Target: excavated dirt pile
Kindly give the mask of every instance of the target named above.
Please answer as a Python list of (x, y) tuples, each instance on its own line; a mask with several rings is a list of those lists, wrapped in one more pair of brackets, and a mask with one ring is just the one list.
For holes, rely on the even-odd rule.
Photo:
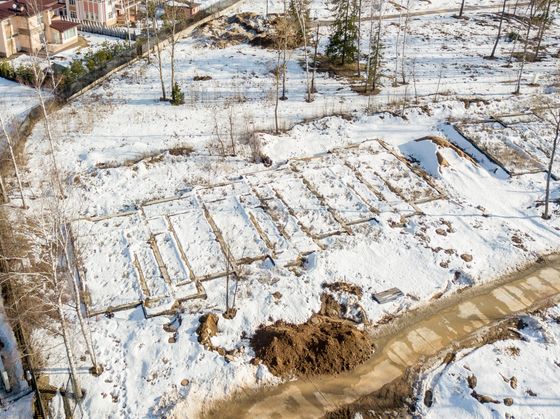
[(278, 321), (271, 325), (263, 326), (257, 330), (251, 341), (256, 357), (266, 365), (272, 373), (278, 376), (298, 376), (339, 373), (350, 369), (368, 359), (373, 354), (373, 342), (367, 333), (358, 329), (354, 323), (338, 318), (339, 311), (331, 307), (335, 303), (331, 298), (326, 302), (331, 308), (313, 316), (305, 323), (298, 325)]
[(255, 46), (260, 46), (265, 48), (272, 47), (274, 43), (273, 31), (272, 30), (276, 24), (277, 16), (270, 16), (268, 19), (263, 16), (252, 13), (241, 13), (236, 15), (221, 17), (214, 20), (203, 26), (195, 32), (195, 36), (200, 37), (205, 42), (212, 46), (219, 48), (246, 43)]

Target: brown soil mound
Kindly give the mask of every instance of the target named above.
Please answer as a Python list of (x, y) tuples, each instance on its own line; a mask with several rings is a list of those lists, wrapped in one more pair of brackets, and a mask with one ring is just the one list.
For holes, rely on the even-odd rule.
[(199, 327), (197, 328), (198, 342), (209, 348), (212, 348), (211, 338), (216, 336), (217, 332), (218, 316), (212, 313), (208, 313), (200, 317), (199, 321), (200, 323)]
[(309, 375), (338, 373), (348, 370), (365, 361), (373, 354), (373, 342), (367, 333), (356, 328), (352, 323), (319, 314), (312, 317), (308, 322), (300, 325), (291, 324), (280, 321), (268, 326), (263, 326), (257, 330), (251, 341), (252, 346), (258, 358), (277, 376)]
[(356, 295), (357, 297), (361, 298), (363, 294), (362, 290), (359, 286), (342, 281), (338, 281), (333, 283), (323, 283), (322, 288), (330, 290), (334, 292), (342, 292)]
[(267, 19), (263, 16), (252, 13), (241, 13), (236, 15), (220, 17), (204, 25), (196, 31), (196, 36), (202, 36), (205, 42), (209, 42), (212, 45), (219, 48), (245, 43), (266, 48), (272, 47), (274, 43), (274, 38), (272, 35), (272, 30), (276, 23), (276, 16), (272, 15)]

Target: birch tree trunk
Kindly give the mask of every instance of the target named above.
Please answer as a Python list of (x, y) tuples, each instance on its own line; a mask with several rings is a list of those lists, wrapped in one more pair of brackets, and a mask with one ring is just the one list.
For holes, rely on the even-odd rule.
[(317, 90), (315, 84), (315, 79), (317, 67), (318, 46), (319, 44), (319, 35), (320, 27), (321, 26), (317, 25), (315, 43), (314, 48), (313, 67), (311, 83), (311, 92), (316, 94)]
[(530, 4), (529, 16), (527, 30), (525, 38), (524, 47), (522, 56), (522, 60), (518, 76), (517, 85), (516, 89), (514, 94), (519, 94), (520, 92), (521, 81), (523, 73), (526, 60), (529, 41), (530, 32), (532, 28), (532, 21), (535, 3), (536, 1), (532, 0)]
[(507, 2), (507, 0), (504, 0), (499, 23), (498, 31), (494, 45), (491, 53), (489, 57), (494, 58), (495, 57), (495, 53), (500, 39), (502, 28), (505, 11)]
[(57, 308), (60, 319), (61, 328), (64, 345), (69, 364), (70, 374), (72, 384), (75, 396), (77, 400), (81, 400), (83, 396), (82, 390), (79, 381), (74, 359), (75, 359), (71, 345), (68, 332), (68, 327), (63, 309), (62, 295), (59, 294), (57, 302)]
[(537, 60), (539, 52), (541, 47), (542, 41), (546, 27), (547, 22), (550, 14), (550, 10), (552, 2), (552, 0), (548, 0), (546, 10), (544, 14), (543, 19), (540, 26), (539, 31), (537, 38), (537, 45), (535, 49), (534, 61), (535, 60)]
[(309, 62), (308, 45), (306, 21), (305, 16), (306, 10), (301, 10), (305, 7), (301, 0), (295, 0), (294, 4), (298, 22), (301, 31), (303, 35), (304, 45), (305, 66), (306, 76), (306, 84), (307, 96), (306, 101), (309, 103), (313, 101), (312, 96), (312, 90), (309, 73)]
[(550, 160), (548, 166), (545, 194), (545, 207), (544, 212), (542, 216), (543, 219), (550, 219), (549, 208), (550, 190), (550, 186), (554, 161), (557, 148), (558, 139), (560, 134), (560, 114), (555, 116), (556, 121), (555, 136), (551, 153)]
[(155, 29), (155, 38), (156, 54), (158, 62), (159, 77), (162, 91), (161, 101), (167, 101), (165, 85), (163, 76), (162, 55), (161, 47), (159, 41), (159, 31), (157, 27), (156, 11), (154, 11), (153, 20), (153, 25)]
[(25, 210), (27, 207), (24, 195), (23, 190), (21, 179), (18, 166), (13, 149), (12, 143), (2, 114), (0, 114), (0, 123), (2, 130), (7, 142), (10, 155), (14, 169), (22, 203), (22, 206)]
[(176, 37), (175, 39), (176, 31), (176, 19), (177, 15), (175, 5), (175, 1), (173, 0), (172, 5), (172, 12), (171, 16), (172, 20), (172, 25), (171, 48), (171, 90), (173, 93), (173, 88), (175, 84), (175, 55)]
[(92, 365), (92, 369), (95, 374), (100, 374), (100, 366), (98, 365), (95, 353), (91, 339), (91, 333), (87, 324), (82, 314), (81, 307), (82, 305), (81, 296), (78, 283), (79, 281), (75, 270), (71, 265), (71, 260), (68, 248), (70, 239), (66, 230), (61, 229), (60, 233), (62, 242), (61, 245), (64, 249), (64, 254), (66, 261), (67, 268), (69, 272), (76, 308), (76, 314), (80, 326), (80, 330), (84, 340)]

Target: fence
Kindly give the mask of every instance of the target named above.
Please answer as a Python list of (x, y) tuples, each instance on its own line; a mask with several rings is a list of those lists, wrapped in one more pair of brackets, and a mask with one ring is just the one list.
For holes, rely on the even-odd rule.
[(135, 41), (138, 36), (133, 32), (131, 32), (125, 28), (115, 27), (110, 27), (102, 24), (91, 22), (87, 22), (81, 21), (77, 19), (66, 17), (65, 20), (79, 24), (78, 29), (81, 31), (96, 34), (119, 38), (121, 39)]

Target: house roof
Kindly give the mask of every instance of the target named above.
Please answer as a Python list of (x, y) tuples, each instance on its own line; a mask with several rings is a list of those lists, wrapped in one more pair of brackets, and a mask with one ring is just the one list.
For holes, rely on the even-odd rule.
[(0, 20), (4, 20), (12, 16), (34, 16), (47, 10), (54, 10), (65, 7), (57, 0), (12, 0), (4, 1), (0, 0)]
[(61, 33), (73, 28), (79, 26), (79, 23), (72, 22), (59, 19), (52, 21), (50, 27), (55, 30)]

